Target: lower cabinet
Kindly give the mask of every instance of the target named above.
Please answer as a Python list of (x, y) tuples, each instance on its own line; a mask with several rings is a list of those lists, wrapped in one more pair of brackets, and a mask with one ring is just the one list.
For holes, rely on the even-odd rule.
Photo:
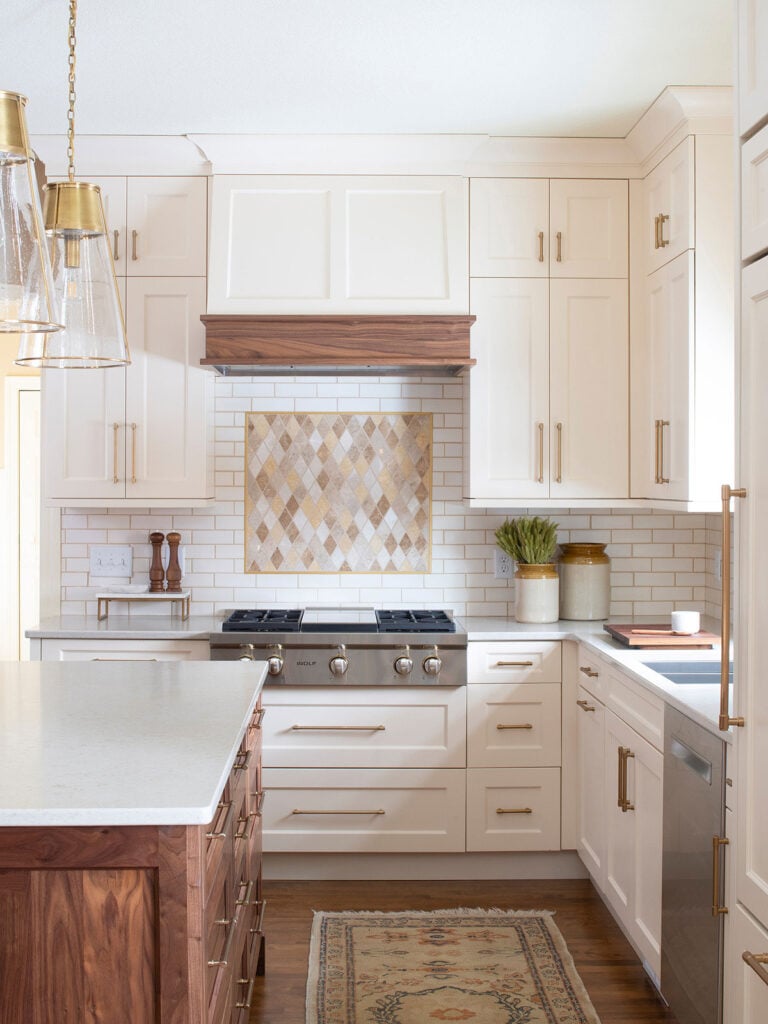
[(728, 964), (730, 972), (724, 1022), (728, 1024), (763, 1024), (768, 1018), (768, 929), (754, 918), (740, 903), (736, 903), (728, 917), (727, 923), (729, 944), (739, 955), (732, 955)]
[(560, 849), (560, 768), (474, 768), (470, 767), (467, 772), (467, 851), (539, 851)]
[(164, 640), (142, 639), (130, 640), (102, 639), (61, 639), (46, 638), (30, 640), (32, 659), (48, 661), (116, 661), (121, 660), (164, 661), (209, 660), (210, 649), (208, 640)]

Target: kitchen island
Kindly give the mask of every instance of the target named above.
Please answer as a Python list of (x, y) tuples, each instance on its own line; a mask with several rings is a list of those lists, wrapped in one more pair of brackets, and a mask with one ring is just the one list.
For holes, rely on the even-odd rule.
[(5, 1024), (93, 1020), (105, 1024), (215, 1024), (246, 1020), (256, 975), (263, 968), (261, 876), (260, 697), (266, 666), (200, 663), (33, 663), (0, 664), (0, 1017)]

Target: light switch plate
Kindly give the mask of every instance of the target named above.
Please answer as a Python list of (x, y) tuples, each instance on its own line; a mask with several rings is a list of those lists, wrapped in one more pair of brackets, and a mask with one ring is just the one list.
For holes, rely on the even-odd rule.
[(130, 578), (132, 574), (132, 547), (128, 545), (90, 545), (90, 576), (97, 577)]

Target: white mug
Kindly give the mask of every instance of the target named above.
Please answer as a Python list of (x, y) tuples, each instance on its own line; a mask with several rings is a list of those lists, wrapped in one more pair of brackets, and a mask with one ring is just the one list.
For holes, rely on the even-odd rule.
[(700, 614), (698, 611), (686, 610), (676, 610), (671, 612), (671, 628), (673, 632), (681, 634), (690, 635), (697, 633), (700, 629)]

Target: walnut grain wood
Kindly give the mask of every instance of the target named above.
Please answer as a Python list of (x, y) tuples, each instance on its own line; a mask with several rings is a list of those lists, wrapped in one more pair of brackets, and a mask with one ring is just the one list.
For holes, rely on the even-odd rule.
[(204, 365), (236, 367), (311, 366), (330, 368), (339, 366), (424, 368), (443, 369), (448, 373), (458, 373), (476, 364), (470, 353), (470, 329), (475, 316), (262, 316), (209, 314), (200, 317), (206, 328), (206, 357), (200, 362)]

